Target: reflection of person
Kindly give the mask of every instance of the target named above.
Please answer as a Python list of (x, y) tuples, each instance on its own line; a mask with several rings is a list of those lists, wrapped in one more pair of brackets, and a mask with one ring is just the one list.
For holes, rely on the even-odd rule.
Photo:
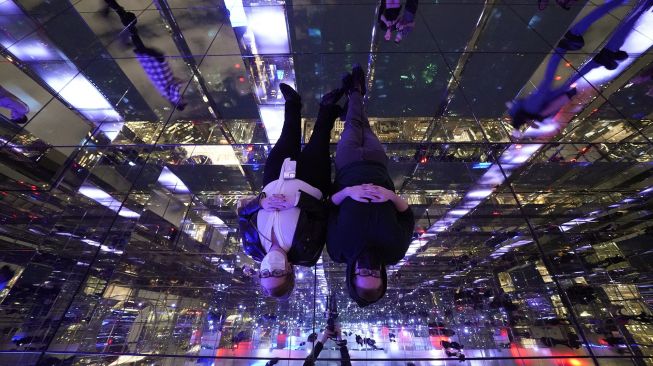
[(330, 132), (341, 109), (335, 104), (342, 94), (339, 90), (326, 94), (322, 100), (313, 132), (307, 146), (301, 152), (301, 99), (298, 93), (289, 86), (282, 83), (280, 87), (285, 99), (285, 119), (281, 135), (268, 157), (264, 169), (264, 188), (259, 197), (246, 203), (241, 201), (238, 211), (240, 229), (245, 252), (256, 260), (262, 261), (259, 275), (264, 292), (272, 297), (284, 297), (289, 296), (294, 286), (294, 278), (293, 265), (312, 266), (317, 262), (326, 239), (327, 209), (323, 199), (328, 193), (331, 177), (331, 163), (329, 153)]
[(418, 4), (418, 0), (407, 0), (404, 10), (403, 14), (399, 18), (396, 24), (397, 33), (395, 37), (395, 43), (399, 43), (414, 29), (415, 25), (415, 17), (417, 10)]
[(557, 69), (566, 52), (582, 49), (585, 45), (583, 35), (593, 23), (609, 14), (614, 9), (624, 4), (627, 0), (609, 0), (595, 8), (578, 22), (566, 33), (558, 44), (548, 63), (544, 76), (534, 92), (527, 96), (507, 103), (513, 126), (518, 128), (531, 120), (541, 121), (555, 115), (576, 93), (575, 82), (592, 70), (599, 67), (604, 67), (609, 70), (615, 70), (619, 64), (628, 58), (628, 54), (621, 49), (627, 36), (632, 32), (635, 24), (642, 14), (653, 6), (650, 0), (640, 0), (616, 29), (604, 47), (594, 58), (575, 73), (560, 86), (555, 88), (551, 88)]
[(379, 9), (378, 24), (381, 30), (384, 31), (384, 40), (389, 41), (392, 37), (392, 32), (397, 31), (395, 42), (398, 43), (410, 33), (414, 29), (415, 23), (415, 16), (418, 5), (418, 0), (407, 0), (403, 14), (400, 15), (401, 11), (401, 4), (400, 0), (386, 0), (382, 1)]
[(28, 105), (19, 98), (6, 89), (0, 86), (0, 108), (5, 108), (10, 110), (10, 120), (15, 123), (20, 124), (25, 124), (28, 120), (27, 113), (29, 113), (29, 109)]
[(394, 185), (387, 170), (388, 158), (378, 138), (371, 129), (363, 105), (363, 96), (365, 92), (365, 73), (358, 64), (346, 78), (349, 92), (348, 108), (344, 130), (338, 143), (336, 153), (336, 178), (332, 198), (333, 208), (330, 216), (327, 243), (327, 251), (334, 262), (347, 264), (347, 284), (350, 296), (362, 307), (369, 305), (379, 300), (384, 295), (387, 285), (386, 265), (396, 264), (405, 255), (412, 238), (414, 226), (414, 217), (408, 203), (394, 192)]
[(182, 98), (182, 84), (181, 80), (175, 77), (163, 53), (156, 49), (145, 47), (137, 34), (134, 31), (131, 36), (135, 46), (134, 51), (139, 62), (152, 83), (156, 87), (160, 94), (179, 110), (184, 111), (186, 104)]

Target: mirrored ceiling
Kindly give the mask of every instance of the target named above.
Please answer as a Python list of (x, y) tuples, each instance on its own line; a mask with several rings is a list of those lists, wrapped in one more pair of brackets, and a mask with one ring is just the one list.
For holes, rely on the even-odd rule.
[[(340, 326), (353, 365), (653, 365), (653, 164), (653, 54), (653, 17), (651, 0), (623, 1), (586, 31), (583, 49), (566, 53), (554, 75), (555, 86), (584, 69), (639, 7), (641, 19), (628, 29), (629, 53), (621, 68), (586, 74), (578, 80), (579, 94), (561, 108), (553, 125), (528, 125), (514, 132), (506, 103), (536, 91), (559, 42), (572, 26), (605, 3), (597, 0), (556, 1), (458, 0), (419, 2), (412, 31), (399, 42), (386, 41), (378, 21), (380, 1), (364, 0), (0, 0), (0, 353), (0, 365), (274, 365), (302, 365), (327, 325), (329, 293), (335, 295)], [(333, 262), (325, 250), (315, 267), (295, 267), (295, 289), (288, 300), (266, 298), (250, 269), (259, 265), (243, 251), (236, 209), (239, 199), (261, 192), (265, 162), (280, 134), (285, 112), (279, 83), (295, 86), (302, 98), (302, 142), (309, 142), (322, 95), (341, 84), (341, 76), (359, 62), (368, 71), (366, 105), (371, 126), (386, 150), (390, 179), (416, 215), (413, 238), (404, 259), (388, 269), (388, 291), (380, 302), (361, 309), (347, 296), (344, 265)], [(317, 365), (344, 365), (341, 343), (327, 342)], [(345, 124), (338, 120), (331, 134), (332, 159)]]

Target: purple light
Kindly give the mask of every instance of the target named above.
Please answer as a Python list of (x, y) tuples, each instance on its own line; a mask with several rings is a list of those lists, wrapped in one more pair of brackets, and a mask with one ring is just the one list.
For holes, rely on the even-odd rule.
[(258, 54), (262, 55), (267, 54), (288, 54), (290, 51), (285, 10), (283, 6), (261, 6), (259, 7), (248, 7), (245, 9), (248, 20), (248, 30), (253, 32)]
[(122, 206), (122, 203), (111, 196), (109, 194), (98, 188), (87, 184), (80, 186), (79, 193), (95, 201), (101, 205), (106, 207), (113, 211), (118, 213), (118, 215), (127, 218), (137, 218), (141, 216), (139, 214)]
[[(90, 121), (100, 126), (100, 130), (112, 141), (116, 138), (123, 124), (123, 119), (103, 95), (99, 91), (61, 51), (55, 48), (50, 40), (39, 32), (35, 32), (31, 37), (14, 44), (13, 38), (21, 38), (12, 33), (6, 38), (0, 38), (0, 44), (21, 62), (28, 63), (32, 71), (37, 75), (67, 103), (77, 110), (80, 114)], [(19, 15), (24, 15), (20, 9), (10, 0), (2, 2), (0, 9), (3, 15), (9, 13)], [(45, 59), (57, 61), (45, 63), (33, 62)], [(29, 25), (33, 30), (38, 27), (30, 21)], [(100, 124), (107, 121), (114, 123), (105, 126)], [(4, 22), (1, 17), (0, 22)]]
[(173, 193), (177, 193), (186, 194), (190, 193), (190, 191), (186, 185), (172, 172), (166, 167), (164, 167), (158, 179), (158, 183), (166, 188)]

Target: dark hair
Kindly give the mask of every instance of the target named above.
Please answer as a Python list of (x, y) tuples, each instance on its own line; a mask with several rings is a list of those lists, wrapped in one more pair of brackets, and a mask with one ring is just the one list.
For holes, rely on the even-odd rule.
[[(347, 264), (346, 274), (348, 291), (351, 298), (356, 302), (359, 307), (365, 307), (379, 301), (385, 294), (387, 287), (387, 272), (384, 264), (378, 261), (378, 259), (368, 251), (364, 251), (352, 262)], [(378, 297), (372, 301), (361, 297), (355, 284), (355, 278), (356, 264), (359, 260), (372, 267), (380, 268), (381, 274), (381, 280), (382, 282)]]

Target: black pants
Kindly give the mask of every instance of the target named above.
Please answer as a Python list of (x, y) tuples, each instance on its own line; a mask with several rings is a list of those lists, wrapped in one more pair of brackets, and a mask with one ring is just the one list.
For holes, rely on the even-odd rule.
[(296, 178), (301, 180), (319, 189), (325, 197), (329, 193), (331, 178), (331, 163), (329, 151), (330, 134), (335, 119), (322, 120), (318, 118), (312, 134), (305, 148), (301, 151), (301, 104), (287, 102), (285, 106), (285, 114), (284, 123), (280, 137), (268, 156), (264, 169), (264, 186), (279, 178), (283, 162), (287, 158), (297, 161)]

